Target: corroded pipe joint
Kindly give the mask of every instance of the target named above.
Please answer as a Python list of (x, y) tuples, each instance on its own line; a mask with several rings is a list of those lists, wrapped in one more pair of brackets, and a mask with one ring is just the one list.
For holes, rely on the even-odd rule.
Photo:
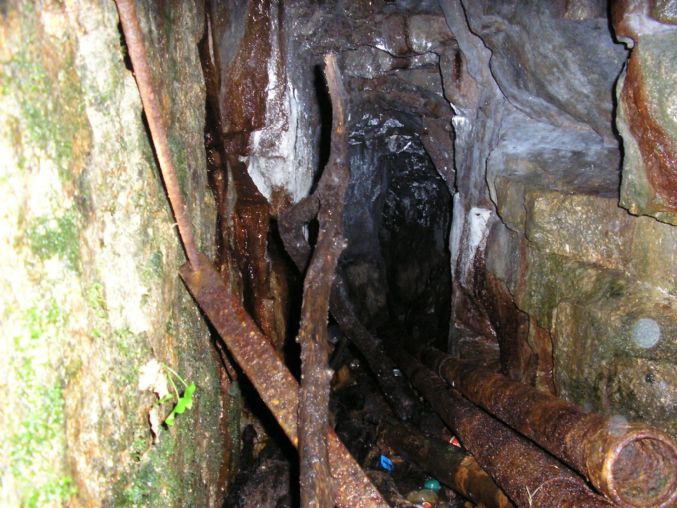
[(622, 419), (589, 412), (578, 406), (496, 373), (459, 360), (432, 348), (422, 351), (423, 361), (465, 396), (587, 477), (595, 488), (617, 504), (626, 508), (643, 507), (660, 508), (677, 504), (677, 445), (668, 435), (645, 425), (631, 424)]
[(586, 467), (591, 482), (596, 488), (605, 493), (616, 503), (624, 507), (655, 507), (666, 508), (677, 504), (677, 448), (672, 440), (666, 435), (654, 429), (632, 424), (616, 424), (613, 419), (608, 419), (606, 427), (591, 435), (581, 443), (586, 453)]
[(592, 492), (586, 485), (583, 479), (540, 448), (470, 402), (454, 389), (448, 387), (443, 379), (401, 350), (393, 351), (395, 359), (412, 383), (430, 403), (443, 420), (460, 438), (464, 446), (476, 459), (517, 506), (547, 508), (609, 508), (613, 506), (607, 499)]

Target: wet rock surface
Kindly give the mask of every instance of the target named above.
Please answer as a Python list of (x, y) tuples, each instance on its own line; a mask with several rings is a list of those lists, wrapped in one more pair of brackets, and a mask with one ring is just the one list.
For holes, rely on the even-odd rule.
[[(458, 192), (454, 197), (454, 220), (451, 237), (454, 284), (454, 319), (465, 355), (474, 335), (482, 337), (477, 344), (497, 340), (503, 372), (601, 412), (647, 421), (672, 433), (675, 407), (671, 399), (676, 380), (665, 380), (663, 385), (640, 384), (637, 372), (658, 369), (664, 377), (664, 369), (652, 362), (671, 364), (670, 344), (674, 342), (674, 274), (672, 247), (675, 228), (629, 215), (619, 207), (619, 183), (622, 179), (620, 204), (642, 214), (641, 195), (660, 195), (658, 189), (630, 191), (646, 168), (621, 122), (624, 153), (614, 136), (612, 122), (613, 87), (627, 54), (609, 30), (605, 7), (599, 2), (573, 2), (568, 4), (463, 2), (468, 25), (463, 26), (457, 2), (443, 2), (444, 13), (465, 57), (482, 49), (472, 45), (472, 36), (464, 33), (469, 26), (492, 51), (490, 59), (477, 58), (468, 71), (475, 82), (499, 89), (485, 106), (497, 109), (486, 122), (494, 127), (481, 126), (468, 108), (471, 87), (445, 81), (446, 95), (471, 125), (455, 117)], [(655, 321), (667, 344), (638, 349), (628, 333), (635, 322), (644, 318)], [(660, 71), (668, 53), (648, 59), (658, 71), (645, 71), (657, 79), (641, 104), (656, 104), (667, 99), (661, 84), (675, 81)], [(648, 37), (670, 37), (671, 29), (655, 22), (639, 25), (637, 12), (627, 19), (626, 36), (636, 30)], [(480, 157), (475, 167), (486, 167), (486, 182), (470, 184), (457, 157), (464, 152)], [(623, 91), (644, 79), (637, 74), (624, 85)], [(641, 43), (634, 48), (638, 63), (642, 58)], [(561, 50), (547, 49), (552, 44), (567, 48), (565, 57)], [(491, 362), (491, 350), (487, 350), (484, 363)], [(491, 205), (481, 196), (488, 189)], [(663, 116), (663, 134), (670, 118)], [(647, 53), (662, 47), (658, 41)], [(635, 209), (627, 206), (636, 197)], [(613, 18), (619, 36), (619, 20)]]
[[(502, 177), (497, 180), (498, 212), (505, 221), (492, 227), (486, 252), (488, 272), (504, 284), (503, 301), (512, 301), (520, 311), (528, 313), (532, 320), (523, 342), (544, 366), (550, 365), (551, 382), (558, 394), (577, 403), (606, 413), (647, 421), (674, 434), (675, 381), (667, 372), (674, 362), (675, 304), (675, 228), (647, 217), (633, 217), (618, 207), (616, 198), (592, 194), (574, 194), (544, 189), (532, 181)], [(655, 324), (655, 341), (637, 342), (644, 334), (633, 335), (634, 328), (645, 321)], [(651, 383), (654, 379), (655, 369), (663, 383)], [(529, 380), (531, 375), (527, 368), (521, 372)], [(505, 250), (514, 253), (506, 259)]]
[(618, 107), (616, 115), (616, 125), (622, 137), (625, 154), (621, 192), (621, 205), (634, 214), (650, 215), (661, 221), (677, 225), (677, 177), (674, 170), (677, 159), (677, 116), (674, 105), (677, 99), (673, 84), (677, 81), (675, 47), (677, 40), (677, 29), (674, 18), (674, 9), (661, 2), (651, 6), (647, 3), (618, 2), (613, 9), (613, 24), (616, 35), (632, 50), (627, 66), (617, 85)]
[[(237, 418), (237, 403), (229, 407), (228, 377), (221, 377), (220, 360), (214, 356), (207, 327), (176, 274), (184, 261), (142, 116), (137, 86), (127, 65), (114, 2), (77, 2), (72, 4), (3, 2), (0, 23), (0, 132), (2, 209), (0, 223), (3, 253), (0, 263), (2, 352), (7, 362), (0, 379), (4, 392), (18, 395), (1, 408), (0, 504), (4, 506), (184, 505), (215, 506), (222, 498), (230, 466), (228, 425)], [(150, 62), (190, 218), (198, 231), (199, 247), (211, 253), (215, 207), (207, 183), (203, 142), (204, 90), (196, 44), (202, 33), (202, 11), (192, 2), (155, 3), (137, 2)], [(148, 413), (155, 407), (163, 419), (171, 409), (169, 402), (158, 407), (156, 394), (138, 389), (141, 368), (154, 358), (197, 386), (191, 410), (177, 417), (174, 427), (156, 427), (154, 438)]]

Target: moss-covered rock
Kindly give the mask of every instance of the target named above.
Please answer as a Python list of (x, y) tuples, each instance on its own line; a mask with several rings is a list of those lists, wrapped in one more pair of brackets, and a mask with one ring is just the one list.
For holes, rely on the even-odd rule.
[[(238, 413), (228, 409), (228, 381), (222, 379), (206, 324), (178, 278), (177, 269), (184, 260), (143, 120), (140, 98), (131, 71), (127, 68), (114, 2), (77, 1), (73, 2), (5, 2), (0, 21), (0, 240), (3, 255), (0, 261), (0, 353), (8, 360), (0, 380), (6, 399), (0, 410), (0, 505), (212, 506), (219, 503), (230, 446), (223, 419)], [(207, 182), (203, 136), (205, 108), (204, 84), (196, 45), (204, 27), (199, 2), (170, 2), (162, 4), (138, 2), (140, 19), (175, 161), (201, 249), (212, 255), (215, 210)], [(154, 440), (147, 416), (156, 403), (156, 395), (138, 390), (140, 368), (154, 357), (197, 385), (193, 406)], [(160, 408), (163, 415), (171, 411), (171, 402)]]

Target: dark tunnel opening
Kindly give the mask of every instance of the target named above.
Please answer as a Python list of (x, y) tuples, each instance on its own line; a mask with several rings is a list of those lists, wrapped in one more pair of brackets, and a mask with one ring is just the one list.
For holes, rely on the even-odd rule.
[(351, 114), (355, 119), (349, 133), (351, 178), (346, 199), (344, 225), (348, 246), (340, 261), (348, 277), (351, 298), (359, 310), (360, 319), (380, 336), (393, 335), (446, 348), (448, 338), (451, 301), (450, 255), (448, 241), (451, 218), (451, 195), (419, 138), (423, 127), (416, 115), (385, 109), (369, 101), (355, 107)]

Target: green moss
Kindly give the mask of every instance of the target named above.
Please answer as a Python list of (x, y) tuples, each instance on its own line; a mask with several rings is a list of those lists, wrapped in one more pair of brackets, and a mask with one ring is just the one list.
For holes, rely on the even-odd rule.
[(148, 285), (155, 284), (163, 278), (164, 272), (164, 267), (163, 254), (161, 250), (156, 250), (151, 255), (144, 265), (142, 273), (143, 281)]
[(541, 327), (550, 328), (553, 311), (560, 302), (565, 301), (577, 302), (582, 305), (586, 306), (598, 301), (620, 299), (626, 296), (627, 290), (627, 281), (622, 273), (608, 269), (600, 269), (592, 265), (581, 263), (566, 257), (553, 254), (544, 253), (532, 247), (529, 252), (529, 268), (526, 290), (519, 306), (535, 316)]
[[(50, 154), (55, 161), (62, 175), (67, 174), (68, 164), (73, 154), (73, 142), (80, 128), (79, 123), (70, 118), (71, 112), (67, 110), (69, 106), (68, 101), (74, 95), (67, 84), (53, 82), (40, 62), (25, 54), (21, 54), (10, 64), (10, 72), (2, 76), (3, 82), (12, 78), (14, 86), (18, 86), (17, 97), (19, 102), (23, 129), (30, 143)], [(81, 108), (76, 106), (77, 113), (82, 114)], [(58, 102), (54, 100), (55, 96), (61, 98)]]
[(105, 319), (109, 318), (105, 300), (103, 285), (95, 281), (86, 291), (86, 300), (90, 308), (98, 318)]
[(3, 449), (9, 449), (9, 470), (12, 475), (23, 506), (34, 507), (63, 502), (76, 492), (73, 482), (62, 468), (62, 464), (54, 454), (54, 450), (63, 450), (65, 445), (64, 410), (64, 400), (62, 384), (44, 354), (45, 345), (58, 340), (68, 319), (54, 299), (44, 304), (34, 306), (25, 311), (23, 318), (25, 333), (13, 338), (14, 346), (9, 366), (14, 372), (16, 383), (12, 388), (15, 398), (20, 403), (15, 412), (15, 420), (4, 439)]
[(28, 224), (26, 230), (26, 236), (30, 249), (40, 260), (45, 261), (55, 256), (65, 261), (67, 266), (75, 272), (79, 272), (80, 258), (79, 244), (80, 240), (76, 213), (72, 209), (59, 217), (39, 217)]
[(621, 298), (625, 295), (627, 283), (619, 278), (617, 279), (611, 279), (608, 284), (604, 289), (605, 295), (607, 299), (617, 299)]
[(145, 437), (137, 437), (132, 443), (130, 452), (132, 457), (135, 462), (140, 462), (144, 454), (147, 450), (149, 446), (149, 440)]
[(66, 501), (72, 496), (76, 494), (77, 490), (72, 478), (68, 476), (63, 477), (57, 477), (49, 479), (44, 485), (31, 491), (26, 500), (26, 506), (30, 508), (42, 507), (54, 502), (62, 502)]
[(183, 489), (175, 463), (181, 458), (177, 454), (174, 437), (165, 434), (162, 439), (142, 457), (138, 467), (131, 475), (131, 480), (122, 481), (117, 484), (118, 493), (114, 502), (115, 506), (122, 507), (160, 507), (181, 505), (178, 500)]
[(230, 440), (230, 451), (231, 455), (230, 466), (230, 472), (238, 471), (239, 467), (240, 449), (240, 429), (242, 405), (242, 394), (237, 380), (233, 380), (230, 385), (228, 392), (229, 396), (227, 406), (227, 418), (228, 432)]
[(23, 470), (32, 465), (34, 461), (40, 454), (55, 438), (59, 437), (63, 430), (63, 396), (61, 386), (55, 385), (50, 387), (36, 386), (32, 378), (32, 373), (29, 365), (25, 364), (18, 370), (21, 374), (19, 380), (22, 386), (18, 388), (21, 395), (31, 400), (30, 410), (20, 423), (19, 430), (10, 437), (11, 448), (10, 453), (11, 468), (14, 475), (19, 475)]
[[(27, 12), (22, 23), (22, 41), (7, 41), (11, 49), (13, 43), (15, 52), (8, 61), (0, 62), (0, 92), (4, 95), (13, 95), (19, 107), (19, 119), (22, 135), (28, 143), (43, 152), (54, 161), (62, 178), (69, 183), (78, 172), (89, 148), (90, 132), (84, 109), (81, 86), (74, 65), (73, 50), (68, 41), (55, 41), (45, 35), (35, 16)], [(23, 158), (19, 164), (25, 168), (29, 159)]]
[[(63, 327), (65, 324), (66, 316), (56, 300), (52, 299), (43, 307), (37, 306), (32, 306), (24, 312), (23, 319), (25, 325), (28, 332), (28, 336), (32, 339), (39, 339), (49, 332), (52, 327)], [(21, 340), (18, 336), (15, 340)], [(15, 342), (15, 347), (19, 346)]]
[(169, 143), (177, 175), (183, 198), (187, 203), (190, 202), (187, 192), (189, 187), (188, 178), (188, 158), (186, 149), (183, 141), (176, 129), (169, 132)]
[[(138, 380), (140, 366), (143, 360), (149, 353), (147, 336), (144, 334), (135, 334), (130, 330), (126, 328), (112, 331), (112, 340), (123, 363), (117, 370), (120, 377), (122, 385), (135, 386)], [(136, 392), (132, 390), (128, 393), (130, 405), (135, 405)]]

